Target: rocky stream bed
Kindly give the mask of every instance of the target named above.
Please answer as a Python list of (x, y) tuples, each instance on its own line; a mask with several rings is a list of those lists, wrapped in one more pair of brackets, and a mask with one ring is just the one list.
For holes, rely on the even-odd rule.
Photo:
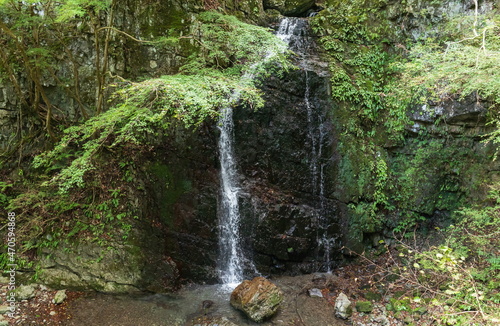
[[(330, 273), (320, 273), (297, 276), (284, 276), (271, 279), (283, 292), (284, 300), (275, 316), (260, 324), (252, 322), (241, 313), (230, 306), (229, 301), (231, 291), (219, 285), (202, 285), (190, 284), (171, 294), (158, 294), (146, 293), (131, 295), (113, 295), (94, 292), (80, 292), (64, 291), (65, 297), (59, 304), (54, 303), (55, 296), (60, 296), (62, 291), (58, 291), (36, 284), (21, 287), (23, 294), (19, 296), (18, 308), (15, 318), (8, 318), (5, 301), (0, 304), (0, 325), (20, 325), (115, 326), (226, 326), (243, 325), (330, 326), (353, 325), (359, 326), (430, 325), (434, 323), (434, 311), (412, 309), (396, 311), (390, 305), (391, 299), (410, 293), (412, 288), (401, 282), (388, 283), (379, 278), (378, 267), (389, 261), (383, 254), (376, 261), (359, 263), (339, 268)], [(336, 316), (335, 302), (342, 293), (352, 302), (352, 315), (345, 320)], [(4, 300), (7, 287), (4, 279), (0, 279), (2, 283), (0, 296)]]

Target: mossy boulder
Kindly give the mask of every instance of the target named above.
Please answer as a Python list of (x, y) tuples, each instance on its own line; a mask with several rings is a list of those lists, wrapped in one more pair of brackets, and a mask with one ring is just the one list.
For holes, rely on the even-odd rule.
[(58, 304), (60, 304), (64, 302), (64, 299), (65, 301), (67, 297), (66, 290), (58, 290), (54, 296), (53, 303)]
[(46, 248), (43, 252), (44, 258), (40, 261), (38, 277), (41, 282), (55, 289), (86, 290), (93, 290), (110, 293), (126, 293), (142, 291), (166, 292), (175, 288), (178, 280), (178, 270), (172, 260), (150, 252), (145, 248), (131, 244), (109, 243), (107, 247), (90, 241), (80, 240), (70, 244), (61, 245), (55, 248)]
[(34, 298), (36, 294), (36, 290), (35, 285), (22, 285), (15, 290), (15, 297), (17, 301), (28, 300)]
[(275, 314), (284, 298), (283, 292), (274, 284), (268, 280), (262, 277), (257, 277), (252, 280), (246, 280), (243, 282), (232, 292), (230, 302), (233, 307), (244, 312), (250, 319), (256, 322), (260, 322), (271, 317)]

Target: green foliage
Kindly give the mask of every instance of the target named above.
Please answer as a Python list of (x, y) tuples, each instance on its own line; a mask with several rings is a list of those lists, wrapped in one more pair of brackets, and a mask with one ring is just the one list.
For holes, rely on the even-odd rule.
[(382, 9), (386, 3), (385, 1), (372, 1), (358, 0), (346, 2), (342, 1), (336, 2), (318, 14), (312, 21), (313, 30), (320, 36), (320, 43), (329, 55), (332, 61), (330, 66), (332, 89), (332, 96), (337, 102), (344, 103), (346, 112), (351, 116), (344, 122), (345, 132), (365, 136), (382, 131), (374, 129), (374, 124), (381, 120), (388, 121), (388, 137), (399, 139), (405, 125), (408, 121), (401, 106), (385, 99), (388, 90), (386, 86), (392, 72), (390, 64), (392, 57), (384, 48), (384, 43), (389, 32), (389, 26)]
[(366, 233), (372, 233), (380, 231), (382, 226), (382, 221), (379, 215), (377, 215), (377, 209), (373, 203), (363, 203), (365, 202), (357, 204), (349, 204), (348, 207), (350, 211), (349, 214), (350, 228), (359, 230)]
[(56, 22), (66, 22), (71, 20), (75, 18), (81, 18), (86, 16), (89, 10), (91, 10), (97, 14), (101, 11), (107, 9), (111, 6), (112, 0), (68, 0), (64, 1), (60, 1), (60, 4), (55, 8), (56, 16)]
[[(387, 194), (392, 185), (389, 181), (391, 175), (388, 157), (384, 148), (390, 142), (397, 142), (403, 139), (405, 127), (408, 123), (406, 108), (401, 101), (395, 101), (389, 95), (388, 83), (392, 77), (393, 68), (390, 64), (394, 59), (394, 55), (386, 51), (388, 38), (391, 33), (388, 20), (384, 15), (385, 1), (373, 1), (357, 0), (355, 1), (329, 1), (327, 8), (314, 17), (311, 23), (313, 29), (319, 36), (319, 42), (326, 51), (330, 60), (330, 66), (332, 97), (339, 107), (334, 114), (341, 132), (339, 148), (342, 154), (340, 181), (353, 197), (347, 200), (370, 202), (370, 204), (360, 203), (358, 209), (367, 209), (365, 213), (373, 221), (369, 223), (362, 222), (365, 232), (372, 230), (375, 220), (381, 218), (380, 210), (393, 209)], [(381, 220), (374, 224), (381, 225)]]
[[(454, 217), (455, 223), (447, 228), (439, 231), (440, 238), (444, 239), (440, 245), (433, 246), (425, 250), (418, 249), (417, 244), (407, 245), (403, 244), (400, 248), (395, 270), (400, 280), (425, 294), (426, 299), (431, 299), (432, 314), (439, 324), (450, 325), (496, 325), (500, 320), (500, 260), (499, 249), (500, 220), (499, 216), (500, 206), (499, 187), (496, 183), (491, 189), (488, 203), (456, 210)], [(421, 301), (419, 297), (415, 303), (423, 307), (429, 301)]]
[[(454, 211), (469, 196), (480, 188), (480, 178), (474, 176), (478, 162), (485, 162), (480, 158), (474, 157), (469, 142), (450, 138), (444, 121), (437, 119), (433, 134), (441, 136), (442, 140), (432, 140), (432, 136), (423, 128), (415, 141), (405, 141), (406, 131), (410, 122), (408, 113), (412, 106), (463, 98), (475, 92), (478, 99), (490, 106), (490, 116), (497, 125), (498, 80), (498, 50), (500, 46), (496, 16), (460, 15), (452, 19), (441, 17), (438, 25), (426, 20), (429, 24), (428, 31), (421, 35), (439, 35), (439, 38), (427, 38), (415, 43), (401, 39), (385, 16), (395, 7), (426, 19), (430, 13), (420, 7), (437, 8), (439, 2), (389, 4), (385, 1), (333, 1), (328, 1), (328, 7), (313, 19), (312, 25), (331, 61), (332, 98), (340, 105), (334, 113), (341, 131), (339, 148), (342, 154), (339, 181), (351, 196), (345, 200), (357, 202), (372, 216), (382, 216), (381, 211), (395, 216), (397, 221), (386, 223), (401, 232), (415, 226), (436, 210)], [(399, 145), (411, 149), (416, 155), (394, 153), (389, 155), (386, 149)], [(500, 127), (489, 135), (489, 141), (498, 142)], [(368, 223), (365, 231), (373, 228)]]
[(232, 92), (238, 92), (240, 96), (239, 100), (250, 106), (257, 107), (262, 106), (262, 101), (256, 89), (240, 84), (236, 78), (226, 78), (210, 76), (194, 76), (174, 75), (145, 81), (140, 83), (133, 83), (117, 90), (115, 94), (115, 99), (119, 104), (100, 115), (90, 119), (80, 126), (71, 127), (66, 130), (63, 138), (55, 148), (36, 157), (34, 161), (34, 168), (43, 167), (52, 171), (54, 162), (59, 166), (69, 161), (69, 166), (61, 169), (57, 175), (48, 182), (52, 184), (58, 184), (62, 194), (75, 186), (82, 188), (85, 184), (84, 177), (86, 173), (96, 168), (95, 156), (105, 149), (112, 150), (125, 144), (146, 145), (178, 124), (186, 128), (196, 127), (204, 121), (217, 116), (219, 108), (229, 105), (233, 105)]
[[(269, 66), (279, 61), (283, 69), (290, 66), (287, 62), (282, 42), (265, 29), (239, 22), (235, 17), (212, 13), (200, 14), (200, 21), (205, 23), (200, 25), (201, 35), (199, 40), (201, 55), (191, 57), (183, 70), (190, 75), (177, 74), (135, 83), (127, 82), (123, 85), (115, 85), (116, 89), (111, 100), (114, 106), (102, 114), (90, 119), (80, 126), (75, 126), (67, 129), (63, 138), (53, 150), (42, 154), (34, 159), (34, 168), (44, 167), (48, 170), (53, 170), (55, 161), (58, 166), (66, 164), (48, 183), (59, 185), (59, 190), (63, 193), (74, 187), (84, 187), (86, 173), (96, 168), (95, 156), (105, 149), (114, 150), (121, 146), (132, 144), (138, 146), (145, 145), (179, 126), (186, 128), (196, 127), (205, 121), (216, 117), (220, 109), (229, 106), (242, 105), (252, 108), (257, 108), (263, 105), (259, 92), (254, 86), (254, 78), (242, 78), (241, 74), (261, 75), (270, 71)], [(219, 64), (222, 57), (229, 58), (234, 57), (233, 65), (229, 68)], [(266, 54), (270, 57), (262, 62), (262, 56)]]
[[(4, 79), (13, 89), (17, 98), (18, 110), (30, 119), (39, 119), (52, 141), (56, 141), (58, 129), (53, 126), (54, 121), (53, 117), (56, 107), (52, 102), (52, 97), (47, 94), (47, 83), (56, 84), (66, 91), (67, 95), (75, 100), (79, 105), (81, 116), (86, 118), (88, 113), (82, 102), (79, 87), (79, 83), (71, 78), (77, 79), (79, 64), (72, 53), (75, 41), (80, 35), (75, 27), (76, 19), (84, 28), (93, 19), (96, 37), (92, 40), (95, 52), (96, 75), (98, 96), (98, 112), (102, 104), (102, 93), (105, 87), (108, 54), (105, 46), (100, 46), (101, 41), (98, 16), (102, 10), (108, 9), (113, 1), (103, 0), (31, 1), (4, 1), (0, 7), (0, 41), (2, 45), (0, 52), (0, 73)], [(20, 143), (25, 132), (18, 135)], [(110, 39), (106, 38), (104, 43), (108, 44)], [(58, 71), (65, 70), (64, 76)]]
[[(395, 71), (399, 71), (399, 79), (394, 79), (390, 87), (392, 91), (390, 95), (394, 100), (414, 104), (425, 104), (431, 101), (438, 103), (451, 99), (461, 99), (475, 93), (478, 101), (484, 101), (489, 107), (492, 122), (496, 127), (487, 140), (499, 143), (499, 127), (498, 109), (500, 102), (500, 76), (497, 68), (500, 64), (500, 42), (498, 21), (500, 16), (490, 14), (475, 16), (459, 16), (445, 24), (439, 39), (428, 38), (412, 46), (408, 52), (406, 60), (396, 62), (392, 65)], [(467, 26), (456, 29), (459, 20), (461, 26)]]
[(455, 218), (455, 224), (448, 230), (455, 240), (451, 244), (452, 247), (466, 257), (471, 256), (481, 260), (485, 266), (496, 268), (498, 266), (497, 260), (500, 255), (498, 248), (500, 248), (500, 239), (498, 236), (500, 233), (500, 218), (499, 214), (500, 204), (500, 198), (498, 195), (498, 185), (495, 185), (490, 194), (491, 205), (479, 205), (471, 207), (467, 207), (456, 211)]
[(483, 17), (488, 25), (484, 27), (482, 34), (476, 37), (459, 39), (453, 42), (449, 42), (445, 45), (433, 39), (428, 39), (412, 47), (408, 54), (408, 61), (394, 63), (395, 68), (401, 72), (401, 79), (394, 81), (398, 84), (394, 89), (398, 98), (405, 98), (414, 103), (426, 103), (429, 99), (437, 102), (452, 98), (462, 98), (474, 92), (478, 93), (481, 98), (490, 100), (494, 103), (500, 103), (499, 81), (497, 68), (499, 63), (500, 38), (498, 36), (498, 28), (495, 17), (493, 21)]
[[(498, 286), (500, 279), (500, 273), (496, 270), (490, 270), (488, 275), (483, 280), (474, 275), (478, 265), (445, 244), (437, 247), (433, 247), (426, 251), (418, 251), (411, 247), (398, 255), (403, 259), (405, 266), (399, 269), (402, 278), (411, 283), (417, 288), (428, 293), (432, 293), (433, 304), (442, 306), (442, 311), (435, 312), (435, 318), (439, 318), (444, 324), (469, 325), (490, 325), (500, 320), (499, 309), (499, 302), (496, 302), (498, 295)], [(453, 243), (456, 239), (453, 237), (448, 239)]]
[[(284, 68), (291, 68), (290, 64), (285, 55), (287, 47), (284, 43), (271, 34), (271, 30), (239, 21), (236, 17), (224, 15), (214, 12), (205, 12), (198, 15), (193, 27), (194, 31), (192, 38), (196, 40), (197, 49), (192, 51), (187, 63), (180, 69), (186, 74), (199, 74), (207, 68), (212, 69), (223, 70), (227, 73), (240, 76), (246, 74), (263, 77), (267, 76)], [(269, 61), (273, 61), (277, 66), (269, 65)]]
[(391, 179), (395, 180), (390, 195), (393, 205), (401, 209), (414, 210), (428, 214), (432, 214), (436, 210), (446, 210), (451, 211), (460, 205), (458, 194), (462, 192), (467, 193), (468, 189), (462, 186), (461, 178), (465, 173), (465, 168), (472, 159), (466, 148), (462, 147), (462, 143), (453, 140), (439, 139), (424, 139), (410, 140), (405, 145), (416, 153), (410, 157), (404, 154), (396, 156), (391, 163)]
[(13, 184), (8, 183), (1, 181), (0, 184), (0, 205), (4, 207), (6, 206), (10, 199), (10, 197), (7, 192), (8, 188), (12, 188)]

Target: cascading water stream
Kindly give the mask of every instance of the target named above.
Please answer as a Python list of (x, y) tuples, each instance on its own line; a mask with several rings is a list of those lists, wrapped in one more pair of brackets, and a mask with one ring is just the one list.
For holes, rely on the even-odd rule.
[(243, 263), (244, 259), (241, 248), (240, 242), (241, 242), (239, 229), (240, 217), (238, 198), (239, 189), (238, 184), (238, 178), (234, 153), (234, 132), (233, 111), (232, 107), (228, 106), (223, 110), (219, 124), (220, 136), (218, 145), (219, 149), (221, 168), (221, 202), (219, 216), (219, 243), (221, 259), (219, 269), (221, 282), (230, 286), (236, 286), (243, 278)]
[(305, 77), (305, 86), (304, 101), (307, 114), (308, 130), (307, 134), (309, 139), (311, 150), (309, 160), (309, 168), (311, 177), (312, 195), (319, 197), (316, 205), (317, 215), (317, 236), (318, 252), (323, 251), (323, 266), (317, 268), (331, 273), (331, 265), (330, 256), (334, 243), (334, 239), (328, 233), (329, 224), (326, 216), (325, 177), (324, 146), (327, 134), (325, 127), (325, 122), (322, 114), (320, 108), (314, 106), (311, 97), (311, 91), (310, 78), (308, 70), (307, 57), (309, 55), (311, 42), (307, 36), (307, 20), (299, 18), (286, 18), (281, 22), (278, 32), (278, 36), (287, 43), (290, 49), (296, 52), (301, 58), (300, 66), (304, 67)]
[[(258, 272), (252, 262), (244, 256), (241, 243), (240, 226), (240, 222), (241, 218), (238, 199), (240, 190), (237, 168), (237, 162), (234, 151), (234, 131), (233, 108), (229, 106), (223, 109), (219, 123), (220, 136), (218, 145), (221, 168), (220, 176), (221, 182), (221, 202), (219, 206), (219, 248), (220, 252), (219, 263), (219, 274), (221, 282), (228, 288), (234, 288), (244, 279), (244, 270), (252, 270), (256, 273)], [(255, 72), (258, 66), (271, 60), (278, 52), (274, 52), (266, 55), (261, 62), (255, 63), (241, 78), (241, 85), (247, 81), (255, 78)], [(233, 92), (230, 102), (234, 103), (238, 101), (239, 97), (239, 92)], [(279, 50), (279, 46), (277, 51), (285, 52), (286, 48)]]
[[(238, 200), (240, 189), (234, 147), (234, 132), (233, 107), (227, 107), (222, 112), (219, 122), (220, 137), (218, 146), (221, 166), (220, 178), (221, 182), (221, 200), (219, 206), (219, 248), (220, 252), (219, 263), (219, 274), (221, 282), (230, 288), (234, 288), (243, 280), (245, 270), (256, 270), (251, 261), (243, 254), (240, 230), (240, 221), (241, 217)], [(325, 187), (324, 164), (322, 160), (324, 139), (326, 134), (323, 127), (323, 119), (317, 108), (311, 104), (309, 78), (306, 71), (306, 86), (305, 99), (309, 129), (308, 134), (312, 146), (311, 155), (309, 163), (313, 187), (313, 195), (319, 196), (319, 207), (316, 207), (317, 213), (318, 234), (317, 238), (318, 246), (322, 247), (324, 254), (323, 260), (330, 272), (330, 241), (327, 231), (328, 225), (324, 215), (325, 209)], [(301, 56), (305, 56), (309, 49), (310, 43), (306, 35), (307, 21), (300, 18), (285, 17), (281, 22), (276, 34), (281, 39), (287, 44), (289, 49)], [(246, 80), (254, 78), (253, 71), (257, 65), (267, 61), (274, 56), (271, 52), (261, 62), (254, 65), (242, 78), (242, 84)], [(235, 93), (232, 97), (232, 102), (237, 102), (239, 94)]]
[(326, 133), (324, 120), (321, 112), (315, 112), (316, 108), (311, 104), (310, 93), (310, 81), (308, 73), (306, 69), (305, 74), (305, 91), (304, 100), (307, 112), (308, 128), (308, 135), (311, 147), (311, 151), (309, 161), (309, 166), (311, 177), (312, 191), (313, 195), (318, 196), (318, 200), (319, 204), (317, 208), (317, 243), (323, 250), (323, 256), (324, 266), (328, 272), (331, 272), (331, 267), (330, 256), (332, 245), (331, 240), (328, 234), (328, 223), (326, 215), (325, 180), (325, 162), (323, 162), (323, 146), (325, 142)]

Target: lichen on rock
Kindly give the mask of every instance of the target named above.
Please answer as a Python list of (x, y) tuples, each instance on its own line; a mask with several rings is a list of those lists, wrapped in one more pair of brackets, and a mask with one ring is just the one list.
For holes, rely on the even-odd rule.
[(252, 280), (245, 280), (232, 292), (230, 302), (233, 307), (244, 312), (250, 319), (256, 322), (260, 322), (273, 316), (277, 311), (284, 297), (283, 292), (274, 284), (263, 277), (257, 277)]

